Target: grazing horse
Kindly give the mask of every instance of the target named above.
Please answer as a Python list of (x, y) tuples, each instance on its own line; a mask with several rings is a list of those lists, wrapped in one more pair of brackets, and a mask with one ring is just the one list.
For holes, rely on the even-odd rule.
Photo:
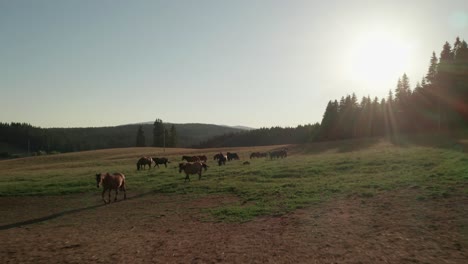
[(233, 153), (227, 152), (227, 159), (228, 161), (235, 160), (239, 160), (239, 157), (237, 153)]
[(221, 166), (221, 165), (225, 165), (227, 160), (227, 156), (222, 154), (221, 152), (217, 154), (213, 156), (213, 159), (218, 161), (218, 165)]
[[(117, 200), (118, 192), (119, 189), (124, 192), (124, 199), (126, 199), (126, 193), (125, 178), (124, 174), (120, 173), (108, 174), (110, 173), (98, 173), (100, 174), (96, 174), (97, 189), (98, 187), (102, 185), (103, 189), (102, 196), (102, 200), (103, 200), (105, 204), (110, 203), (111, 195), (111, 191), (115, 189), (115, 197), (114, 202), (118, 201)], [(109, 191), (108, 202), (104, 199), (104, 195), (107, 190)]]
[(258, 158), (260, 154), (260, 152), (253, 152), (252, 154), (251, 152), (250, 159), (254, 158)]
[(200, 161), (200, 158), (196, 156), (184, 156), (186, 155), (182, 156), (182, 161), (186, 160), (188, 162), (196, 162)]
[(186, 176), (185, 180), (184, 181), (185, 183), (188, 179), (190, 181), (189, 175), (192, 174), (198, 174), (199, 176), (199, 180), (201, 179), (202, 173), (202, 169), (203, 167), (205, 171), (207, 170), (208, 166), (206, 163), (199, 162), (196, 162), (192, 163), (179, 163), (179, 172), (180, 174), (183, 170), (185, 172)]
[(255, 158), (267, 157), (268, 154), (266, 153), (257, 152), (253, 152), (252, 154), (251, 152), (250, 159)]
[(164, 164), (167, 169), (167, 163), (171, 163), (170, 162), (167, 158), (163, 157), (164, 158), (160, 158), (154, 157), (156, 158), (152, 158), (155, 163), (154, 167), (156, 167), (157, 165), (158, 169), (160, 164)]
[(151, 169), (152, 163), (153, 161), (151, 157), (141, 157), (137, 162), (137, 170), (144, 169), (145, 169), (146, 165), (150, 166), (149, 167), (149, 169)]
[(201, 156), (196, 156), (198, 157), (200, 161), (205, 162), (207, 162), (207, 156), (203, 155), (199, 155)]
[(283, 158), (287, 157), (287, 151), (285, 150), (276, 150), (278, 151), (274, 151), (269, 153), (270, 155), (270, 159), (277, 158)]
[(217, 153), (219, 154), (215, 154), (213, 157), (213, 160), (218, 160), (223, 157), (223, 154), (221, 153)]

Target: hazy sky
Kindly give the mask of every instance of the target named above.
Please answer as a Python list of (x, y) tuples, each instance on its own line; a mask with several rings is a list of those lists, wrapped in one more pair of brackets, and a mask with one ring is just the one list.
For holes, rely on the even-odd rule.
[(257, 127), (286, 126), (320, 122), (328, 101), (355, 92), (359, 98), (365, 95), (382, 97), (395, 87), (399, 76), (407, 72), (413, 85), (425, 75), (433, 50), (439, 55), (444, 42), (449, 41), (452, 45), (457, 35), (468, 40), (468, 1), (464, 0), (321, 1), (239, 1), (194, 1), (93, 1), (0, 0), (0, 122), (25, 122), (44, 127), (73, 127), (108, 126), (154, 120), (160, 118), (167, 122), (180, 123), (196, 122)]

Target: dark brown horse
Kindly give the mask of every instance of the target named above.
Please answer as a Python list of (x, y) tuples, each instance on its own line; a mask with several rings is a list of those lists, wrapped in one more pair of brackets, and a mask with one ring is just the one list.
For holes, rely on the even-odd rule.
[(237, 153), (233, 153), (227, 152), (227, 159), (228, 161), (235, 160), (239, 160), (239, 157)]
[(287, 156), (287, 151), (284, 149), (282, 150), (273, 151), (269, 153), (270, 157), (270, 159), (277, 158), (286, 158)]
[(186, 160), (188, 162), (196, 162), (200, 161), (200, 158), (197, 156), (184, 156), (186, 155), (182, 156), (182, 161)]
[(183, 170), (185, 172), (186, 176), (186, 177), (184, 181), (185, 183), (188, 179), (190, 181), (189, 175), (192, 174), (198, 174), (199, 176), (199, 180), (201, 179), (202, 173), (202, 168), (206, 171), (208, 167), (209, 166), (205, 163), (199, 162), (195, 162), (193, 163), (179, 163), (179, 172), (180, 174)]
[(257, 152), (253, 152), (252, 154), (251, 152), (250, 159), (255, 158), (267, 157), (268, 154), (266, 153)]
[(156, 158), (152, 158), (155, 163), (154, 167), (156, 167), (157, 165), (158, 169), (160, 164), (164, 164), (167, 169), (167, 163), (171, 163), (170, 162), (167, 158), (162, 157), (164, 158), (160, 158), (154, 157)]
[(200, 158), (198, 159), (203, 162), (207, 162), (207, 156), (205, 155), (200, 155), (196, 157)]
[[(124, 192), (124, 199), (126, 199), (126, 193), (125, 178), (124, 174), (120, 173), (108, 174), (110, 173), (100, 173), (96, 175), (97, 189), (99, 186), (103, 186), (102, 199), (105, 204), (110, 203), (111, 195), (111, 191), (115, 189), (115, 197), (114, 202), (118, 201), (117, 200), (118, 193), (119, 189)], [(109, 191), (108, 202), (104, 199), (104, 195), (107, 190)]]
[(149, 167), (149, 169), (151, 169), (152, 163), (153, 161), (151, 157), (141, 157), (137, 162), (137, 170), (144, 169), (145, 169), (146, 165), (150, 166)]
[(217, 160), (218, 161), (218, 165), (221, 166), (221, 165), (225, 165), (227, 160), (227, 156), (222, 154), (223, 153), (219, 153), (215, 155), (214, 156), (214, 160)]

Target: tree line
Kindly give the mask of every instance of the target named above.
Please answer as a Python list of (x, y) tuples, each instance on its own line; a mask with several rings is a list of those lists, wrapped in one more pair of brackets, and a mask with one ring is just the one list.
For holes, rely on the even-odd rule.
[(254, 130), (226, 134), (214, 137), (191, 147), (198, 148), (226, 147), (247, 146), (263, 146), (268, 145), (291, 144), (298, 144), (311, 141), (316, 138), (316, 136), (321, 126), (317, 123), (316, 124), (300, 125), (294, 128), (292, 127), (280, 127), (262, 128)]
[(363, 97), (359, 102), (355, 94), (344, 96), (339, 100), (329, 101), (322, 119), (320, 130), (315, 140), (332, 140), (376, 136), (392, 136), (401, 133), (408, 133), (449, 131), (468, 127), (468, 47), (466, 42), (457, 37), (453, 46), (446, 41), (438, 58), (433, 51), (427, 73), (415, 87), (411, 89), (409, 78), (405, 73), (398, 81), (394, 91), (390, 90), (387, 97), (381, 99), (377, 98)]
[(6, 123), (0, 122), (0, 158), (6, 158), (18, 154), (19, 156), (30, 155), (50, 153), (82, 151), (109, 148), (118, 148), (133, 147), (137, 146), (136, 136), (141, 126), (141, 132), (144, 136), (144, 146), (168, 147), (188, 147), (214, 136), (241, 130), (235, 128), (204, 124), (172, 124), (164, 123), (159, 119), (153, 123), (136, 124), (108, 127), (66, 128), (42, 128), (26, 123), (17, 123), (19, 122)]
[[(172, 124), (169, 130), (165, 128), (162, 120), (158, 118), (153, 124), (153, 141), (151, 146), (156, 147), (177, 147), (177, 141), (178, 143), (177, 136), (178, 138), (176, 127)], [(147, 147), (146, 139), (142, 125), (138, 127), (136, 138), (136, 147)]]

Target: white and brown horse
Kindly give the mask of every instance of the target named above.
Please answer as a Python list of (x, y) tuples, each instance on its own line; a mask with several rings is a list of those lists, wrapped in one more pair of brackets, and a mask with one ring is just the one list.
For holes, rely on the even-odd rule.
[(141, 157), (137, 162), (137, 170), (144, 169), (145, 169), (146, 165), (148, 165), (150, 170), (152, 165), (153, 159), (150, 157)]
[[(96, 175), (97, 189), (101, 186), (103, 187), (102, 196), (102, 200), (103, 200), (105, 204), (110, 203), (111, 195), (111, 191), (115, 189), (115, 197), (114, 202), (118, 200), (117, 199), (119, 189), (124, 192), (124, 199), (126, 199), (126, 193), (125, 178), (124, 174), (120, 173), (108, 174), (110, 173), (100, 173)], [(109, 191), (108, 202), (104, 199), (105, 191)]]
[(227, 156), (221, 153), (217, 153), (219, 154), (214, 155), (214, 160), (217, 160), (218, 161), (218, 165), (221, 166), (221, 165), (225, 165), (227, 160)]

